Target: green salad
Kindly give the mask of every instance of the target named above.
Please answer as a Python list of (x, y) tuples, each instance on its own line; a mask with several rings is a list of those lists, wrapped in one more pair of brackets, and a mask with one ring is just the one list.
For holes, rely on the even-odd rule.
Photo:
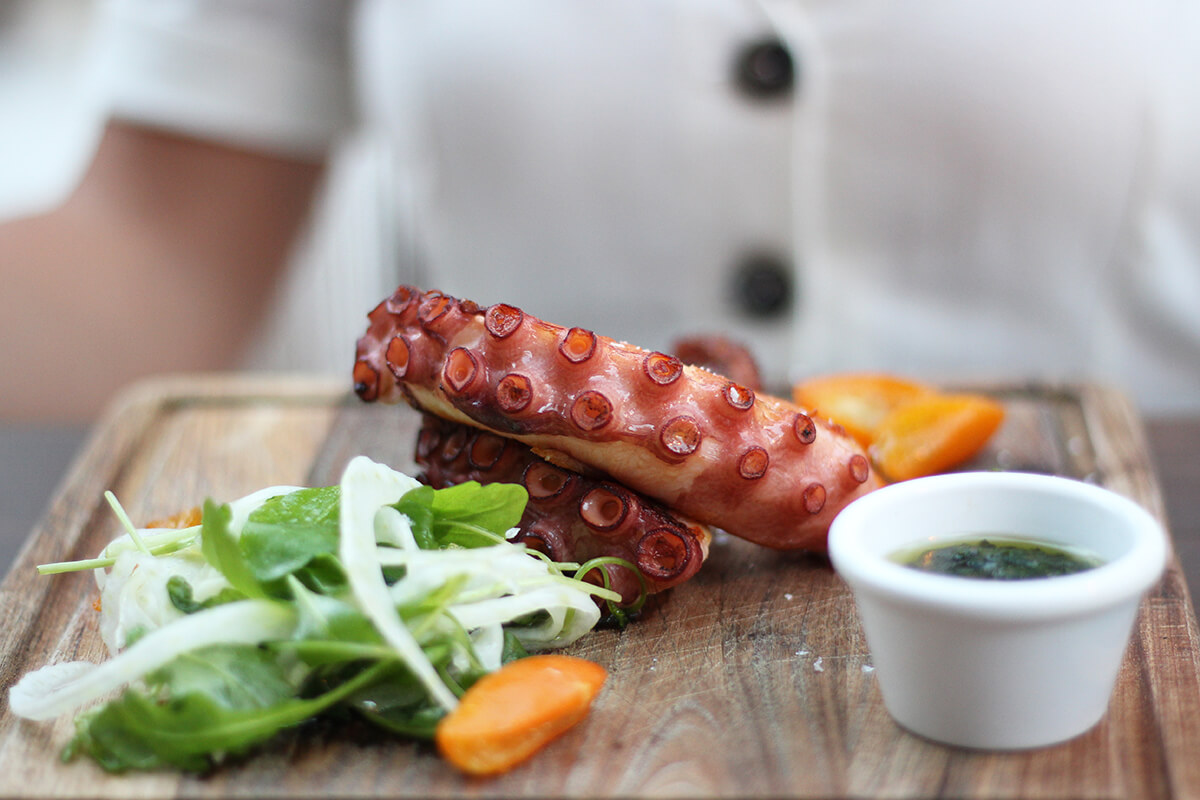
[(226, 757), (244, 754), (283, 730), (336, 708), (349, 709), (390, 732), (428, 738), (470, 683), (527, 652), (567, 646), (592, 629), (601, 617), (595, 597), (616, 602), (616, 593), (580, 579), (594, 565), (556, 564), (505, 538), (521, 517), (527, 497), (521, 486), (465, 484), (437, 491), (364, 456), (350, 461), (337, 487), (271, 487), (225, 505), (205, 503), (201, 525), (179, 530), (135, 528), (114, 503), (127, 529), (94, 560), (42, 566), (45, 574), (94, 568), (101, 593), (100, 630), (113, 658), (101, 664), (78, 662), (52, 664), (26, 675), (9, 692), (10, 709), (21, 717), (40, 721), (76, 712), (76, 734), (64, 750), (64, 759), (86, 754), (110, 771), (169, 768), (205, 772)]

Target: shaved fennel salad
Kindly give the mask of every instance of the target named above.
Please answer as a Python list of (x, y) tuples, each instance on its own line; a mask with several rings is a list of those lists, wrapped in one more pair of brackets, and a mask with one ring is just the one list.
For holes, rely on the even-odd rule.
[(87, 754), (108, 771), (167, 768), (204, 772), (230, 756), (244, 754), (283, 730), (334, 709), (349, 709), (390, 732), (427, 739), (471, 682), (530, 651), (564, 647), (592, 629), (601, 617), (595, 597), (615, 602), (617, 593), (580, 579), (595, 565), (556, 564), (505, 539), (521, 517), (527, 497), (521, 486), (465, 484), (437, 491), (362, 455), (349, 462), (337, 487), (272, 487), (224, 505), (205, 503), (201, 524), (182, 529), (136, 529), (119, 510), (127, 530), (94, 560), (42, 566), (46, 573), (94, 568), (100, 590), (101, 635), (113, 658), (103, 663), (56, 663), (25, 675), (9, 692), (10, 709), (19, 716), (41, 721), (90, 707), (76, 718), (76, 734), (63, 751), (64, 759)]

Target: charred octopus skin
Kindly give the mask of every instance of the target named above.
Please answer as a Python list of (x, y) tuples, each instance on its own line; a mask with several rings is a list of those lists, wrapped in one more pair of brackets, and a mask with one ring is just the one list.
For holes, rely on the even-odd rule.
[[(527, 446), (492, 433), (426, 414), (419, 432), (415, 459), (423, 469), (421, 479), (436, 489), (469, 481), (521, 484), (530, 495), (514, 540), (541, 552), (556, 561), (585, 563), (593, 558), (614, 557), (637, 566), (650, 593), (664, 591), (689, 579), (701, 568), (712, 535), (706, 528), (682, 519), (622, 486), (557, 467), (536, 456)], [(642, 581), (629, 568), (611, 562), (602, 567), (608, 575), (608, 585), (621, 594), (623, 605), (635, 602), (642, 592)]]
[(583, 328), (567, 328), (535, 318), (508, 304), (486, 307), (440, 293), (403, 286), (369, 313), (369, 327), (358, 343), (354, 375), (356, 391), (363, 400), (395, 403), (405, 400), (420, 410), (522, 442), (554, 464), (586, 472), (589, 468), (694, 520), (771, 548), (824, 550), (830, 521), (843, 506), (880, 484), (861, 448), (840, 429), (788, 402), (751, 389), (705, 369), (685, 364), (677, 357), (610, 340)]

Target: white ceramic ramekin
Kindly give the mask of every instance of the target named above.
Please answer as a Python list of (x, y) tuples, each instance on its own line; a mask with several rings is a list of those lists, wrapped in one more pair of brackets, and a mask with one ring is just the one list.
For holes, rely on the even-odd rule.
[[(980, 749), (1019, 749), (1047, 746), (1090, 730), (1105, 713), (1142, 596), (1162, 576), (1168, 550), (1165, 532), (1155, 518), (1136, 503), (1111, 491), (1071, 479), (1023, 473), (979, 472), (948, 474), (889, 485), (857, 500), (840, 513), (831, 526), (828, 545), (833, 566), (853, 591), (885, 705), (899, 724), (919, 735), (948, 744)], [(888, 556), (928, 543), (1006, 534), (1088, 550), (1102, 559), (1102, 566), (1067, 576), (1004, 581), (929, 574), (897, 563)]]

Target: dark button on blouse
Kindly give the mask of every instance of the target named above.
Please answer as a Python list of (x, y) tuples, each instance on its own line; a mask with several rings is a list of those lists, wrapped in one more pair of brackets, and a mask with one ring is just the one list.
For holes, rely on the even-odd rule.
[(789, 263), (782, 258), (772, 255), (755, 254), (740, 263), (733, 274), (732, 287), (732, 299), (738, 310), (747, 315), (761, 319), (776, 317), (788, 311), (793, 299), (793, 278)]
[(777, 39), (766, 39), (750, 43), (740, 50), (735, 60), (734, 75), (738, 88), (748, 96), (758, 99), (772, 99), (782, 97), (790, 93), (795, 82), (795, 68), (791, 54), (785, 45)]

